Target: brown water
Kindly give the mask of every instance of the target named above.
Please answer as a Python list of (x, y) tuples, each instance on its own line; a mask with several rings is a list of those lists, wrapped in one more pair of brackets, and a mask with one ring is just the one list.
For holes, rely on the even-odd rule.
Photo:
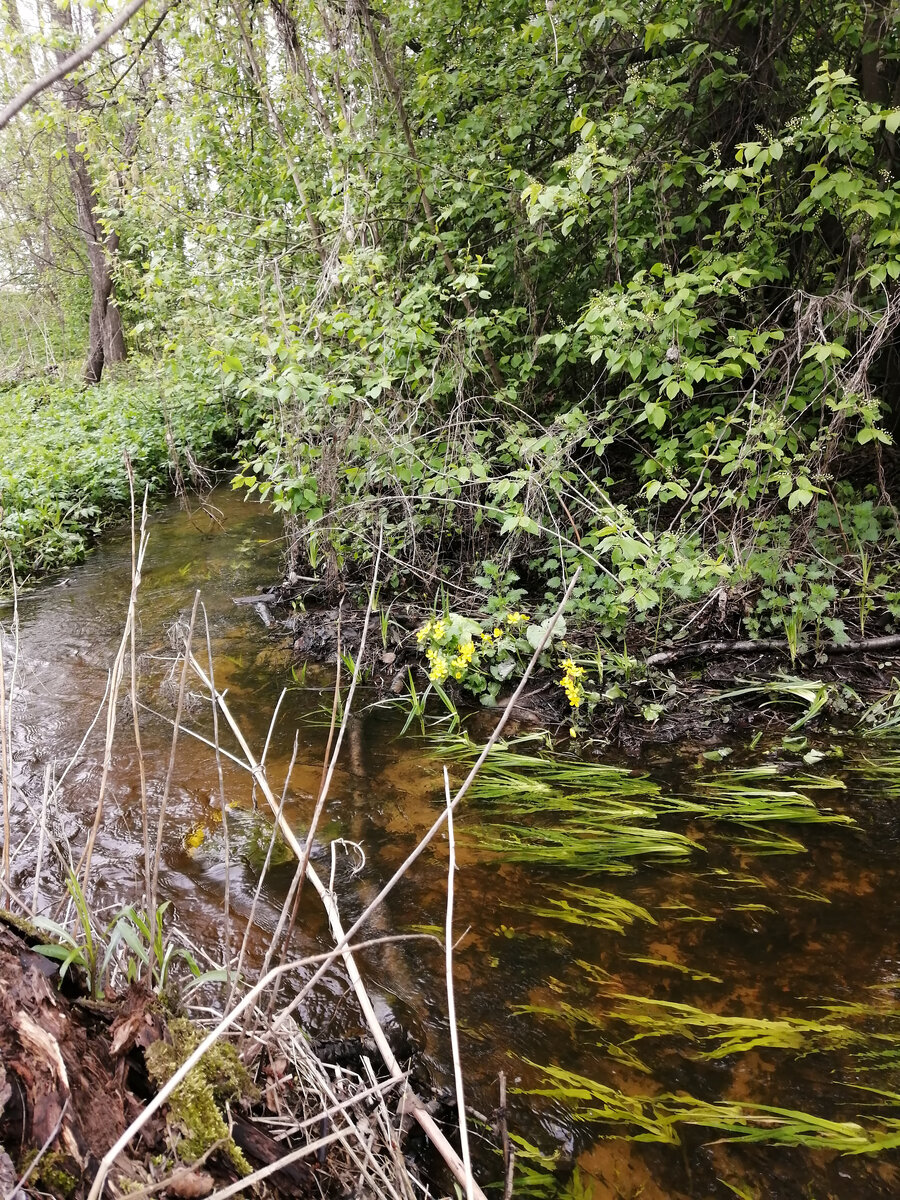
[[(900, 979), (897, 927), (900, 828), (894, 798), (848, 772), (849, 790), (823, 799), (855, 817), (858, 827), (814, 826), (792, 831), (807, 848), (803, 855), (755, 858), (720, 833), (675, 867), (642, 866), (628, 877), (572, 875), (507, 862), (465, 841), (477, 813), (461, 812), (456, 926), (462, 937), (456, 953), (457, 999), (470, 1104), (486, 1114), (496, 1105), (498, 1070), (525, 1087), (542, 1086), (538, 1065), (555, 1065), (632, 1094), (672, 1093), (783, 1106), (838, 1120), (861, 1120), (888, 1111), (851, 1083), (898, 1090), (898, 1073), (889, 1067), (867, 1075), (843, 1053), (756, 1049), (710, 1062), (695, 1061), (689, 1043), (669, 1037), (630, 1043), (630, 1063), (587, 1020), (558, 1021), (520, 1008), (571, 1006), (597, 1018), (621, 992), (732, 1015), (818, 1017), (813, 1005), (825, 1000), (892, 1004)], [(208, 612), (217, 678), (254, 749), (260, 753), (280, 691), (288, 687), (268, 752), (268, 775), (280, 791), (297, 731), (300, 746), (285, 811), (301, 836), (319, 780), (331, 699), (331, 676), (318, 668), (293, 677), (284, 643), (266, 631), (254, 609), (231, 601), (279, 578), (279, 518), (223, 492), (215, 496), (221, 523), (171, 507), (154, 518), (140, 601), (141, 700), (172, 713), (170, 625), (187, 612), (198, 587)], [(577, 1161), (585, 1197), (653, 1200), (739, 1196), (861, 1198), (900, 1195), (897, 1153), (852, 1157), (800, 1148), (719, 1144), (710, 1129), (683, 1129), (680, 1146), (610, 1139), (611, 1125), (573, 1120), (569, 1104), (519, 1094), (512, 1097), (511, 1128), (555, 1158), (560, 1181)], [(21, 670), (14, 710), (13, 748), (17, 781), (14, 845), (26, 838), (42, 793), (44, 763), (60, 774), (96, 713), (121, 632), (130, 585), (130, 540), (112, 535), (65, 586), (46, 586), (21, 602)], [(442, 803), (440, 765), (424, 742), (398, 736), (403, 720), (363, 695), (350, 727), (317, 857), (327, 876), (333, 839), (355, 841), (366, 854), (366, 868), (355, 874), (355, 853), (344, 845), (335, 849), (337, 889), (346, 923), (354, 918), (429, 826)], [(225, 785), (229, 803), (231, 927), (222, 920), (226, 871), (214, 755), (203, 743), (182, 739), (164, 831), (161, 893), (173, 902), (179, 925), (216, 960), (243, 935), (271, 825), (254, 807), (250, 776), (225, 759)], [(407, 1030), (437, 1085), (450, 1080), (442, 953), (424, 941), (369, 953), (365, 962), (380, 1012)], [(143, 860), (137, 770), (128, 706), (123, 699), (106, 815), (94, 860), (99, 905), (114, 909), (141, 896)], [(371, 932), (427, 929), (443, 925), (447, 844), (441, 840), (387, 900)], [(557, 895), (561, 882), (601, 886), (645, 907), (657, 923), (637, 922), (620, 935), (529, 914)], [(104, 755), (101, 720), (51, 808), (51, 826), (69, 838), (77, 858), (94, 809)], [(326, 982), (305, 1013), (318, 1037), (355, 1031), (353, 1008), (339, 977)], [(285, 861), (268, 876), (257, 912), (250, 957), (259, 962), (293, 871)], [(169, 754), (170, 728), (163, 719), (143, 713), (142, 733), (152, 805), (158, 802)], [(698, 758), (686, 751), (679, 759), (642, 764), (671, 793), (690, 794), (698, 773)], [(305, 896), (299, 948), (327, 947), (327, 929), (312, 892)], [(15, 857), (16, 885), (30, 896), (36, 861), (34, 836)], [(59, 893), (62, 868), (45, 852), (40, 891), (45, 906)], [(549, 1174), (527, 1186), (529, 1159), (523, 1154), (520, 1194), (557, 1194)], [(195, 687), (187, 723), (208, 734), (209, 707)], [(490, 1174), (497, 1161), (484, 1153), (482, 1168)]]

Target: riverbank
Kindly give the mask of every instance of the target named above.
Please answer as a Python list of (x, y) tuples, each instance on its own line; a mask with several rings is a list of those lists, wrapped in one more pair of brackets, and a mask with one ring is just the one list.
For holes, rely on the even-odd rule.
[[(854, 1085), (896, 1091), (896, 966), (891, 942), (898, 885), (894, 744), (826, 734), (823, 714), (794, 733), (736, 734), (725, 743), (645, 744), (637, 760), (597, 745), (560, 729), (567, 754), (550, 754), (543, 737), (498, 748), (456, 814), (457, 862), (453, 969), (467, 1103), (487, 1120), (472, 1117), (480, 1181), (503, 1175), (491, 1125), (504, 1071), (517, 1193), (605, 1200), (641, 1189), (654, 1200), (727, 1200), (734, 1190), (792, 1200), (806, 1188), (844, 1200), (875, 1199), (900, 1178), (888, 1139), (898, 1113), (888, 1098), (873, 1110)], [(212, 496), (222, 519), (200, 527), (173, 503), (151, 518), (137, 629), (138, 713), (150, 819), (160, 812), (172, 745), (182, 645), (195, 589), (203, 590), (216, 678), (257, 757), (296, 837), (308, 831), (321, 782), (333, 701), (333, 672), (291, 663), (288, 631), (264, 627), (256, 585), (278, 577), (281, 527), (277, 516), (226, 491)], [(20, 660), (12, 726), (14, 889), (51, 917), (65, 894), (66, 837), (76, 860), (96, 811), (105, 752), (104, 732), (95, 733), (47, 806), (58, 855), (21, 840), (40, 813), (46, 762), (67, 763), (101, 704), (131, 591), (131, 549), (128, 534), (107, 536), (66, 587), (42, 589), (20, 608)], [(191, 675), (163, 823), (159, 879), (168, 943), (188, 950), (203, 968), (236, 963), (246, 937), (246, 985), (263, 977), (272, 932), (291, 907), (292, 856), (220, 721), (222, 796), (214, 742), (208, 690)], [(445, 810), (443, 766), (459, 784), (498, 717), (482, 705), (471, 743), (421, 736), (364, 681), (354, 699), (311, 862), (333, 886), (349, 928)], [(444, 961), (449, 846), (439, 836), (356, 936), (393, 940), (359, 951), (360, 970), (399, 1059), (413, 1062), (417, 1092), (430, 1102), (452, 1087)], [(144, 871), (140, 777), (130, 706), (122, 703), (90, 883), (100, 947), (126, 902), (140, 903)], [(310, 1036), (369, 1052), (366, 1029), (340, 968), (301, 998), (297, 1022)], [(384, 651), (380, 607), (369, 628), (373, 654), (399, 654), (379, 667), (386, 681), (403, 653), (428, 664), (416, 635), (435, 614), (391, 609)], [(320, 902), (307, 887), (291, 944), (299, 958), (330, 952), (334, 942)], [(549, 689), (569, 707), (555, 658), (546, 670)], [(224, 1010), (228, 988), (217, 997), (196, 993), (197, 1008)], [(188, 1001), (192, 976), (178, 955), (171, 962)], [(278, 1069), (277, 1084), (293, 1104), (294, 1071)], [(286, 983), (280, 1004), (290, 1003), (310, 980)], [(265, 1056), (255, 1083), (265, 1093), (272, 1083)], [(344, 614), (342, 645), (353, 644), (351, 617)], [(311, 631), (330, 628), (310, 607)], [(452, 1138), (453, 1111), (436, 1113)], [(320, 1141), (320, 1122), (303, 1135)]]
[[(708, 751), (733, 739), (797, 733), (826, 735), (831, 727), (869, 729), (892, 718), (900, 708), (896, 677), (900, 669), (900, 637), (894, 635), (791, 653), (787, 641), (682, 641), (667, 645), (632, 643), (633, 649), (593, 637), (590, 628), (566, 626), (564, 617), (561, 630), (538, 661), (512, 716), (518, 725), (544, 728), (561, 741), (620, 751), (635, 758), (654, 747), (690, 744)], [(509, 699), (544, 627), (521, 612), (460, 615), (395, 601), (375, 610), (362, 660), (365, 681), (383, 701), (415, 715), (446, 720), (468, 712), (479, 728)], [(334, 664), (339, 656), (357, 656), (364, 626), (363, 598), (338, 604), (302, 598), (302, 588), (296, 584), (267, 589), (254, 601), (278, 617), (291, 638), (296, 662)]]

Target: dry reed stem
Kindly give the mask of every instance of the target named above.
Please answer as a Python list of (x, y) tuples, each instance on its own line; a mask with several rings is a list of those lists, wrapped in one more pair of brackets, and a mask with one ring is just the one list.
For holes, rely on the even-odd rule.
[[(144, 903), (148, 905), (151, 886), (151, 862), (146, 772), (138, 710), (138, 684), (135, 624), (132, 620), (130, 634), (130, 661), (132, 722), (138, 765), (141, 807), (142, 841), (144, 856)], [(125, 459), (128, 476), (131, 505), (131, 521), (130, 525), (131, 541), (132, 580), (137, 573), (137, 550), (135, 518), (134, 474), (130, 459), (126, 452)], [(145, 485), (144, 506), (146, 512), (149, 485)]]
[(147, 524), (147, 493), (145, 492), (141, 521), (140, 536), (132, 578), (132, 583), (124, 630), (111, 672), (107, 703), (107, 723), (102, 774), (95, 815), (85, 848), (74, 873), (77, 877), (83, 871), (81, 890), (87, 896), (89, 874), (95, 842), (102, 818), (107, 787), (112, 764), (112, 751), (115, 734), (118, 697), (124, 671), (124, 658), (134, 626), (137, 597), (148, 539)]
[[(168, 764), (157, 819), (157, 831), (155, 853), (153, 861), (150, 894), (148, 902), (148, 918), (151, 930), (155, 931), (158, 902), (158, 879), (168, 799), (174, 772), (177, 750), (177, 745), (184, 700), (188, 670), (188, 663), (191, 657), (191, 647), (200, 597), (200, 593), (198, 589), (195, 593), (187, 633), (185, 639), (185, 655), (182, 665)], [(148, 967), (151, 979), (154, 967), (155, 941), (150, 942)]]
[[(273, 825), (266, 854), (246, 922), (240, 950), (232, 979), (228, 998), (225, 1005), (225, 1012), (229, 1011), (240, 979), (251, 931), (254, 925), (256, 911), (264, 883), (268, 873), (275, 844), (281, 825), (283, 811), (286, 800), (288, 784), (296, 760), (298, 749), (298, 734), (295, 733), (293, 750), (279, 805), (278, 815)], [(274, 934), (263, 967), (264, 973), (269, 968), (272, 946), (275, 936)], [(282, 913), (289, 902), (286, 898)]]
[[(334, 895), (324, 884), (312, 865), (307, 863), (306, 876), (317, 891), (325, 909), (336, 945), (329, 958), (329, 965), (340, 956), (356, 996), (359, 1007), (388, 1072), (398, 1080), (405, 1077), (388, 1042), (373, 1006), (353, 955), (349, 948), (349, 937), (344, 931)], [(462, 1161), (437, 1124), (418, 1099), (410, 1094), (410, 1107), (413, 1115), (458, 1182), (465, 1184), (465, 1168)], [(217, 693), (218, 703), (240, 746), (266, 800), (277, 820), (279, 808), (265, 775), (249, 747), (239, 726), (230, 712), (221, 694)], [(280, 822), (282, 835), (299, 861), (303, 860), (304, 850), (293, 831), (282, 818)], [(205, 686), (210, 688), (210, 681), (195, 657), (190, 655), (191, 664)], [(476, 1188), (474, 1195), (475, 1200), (486, 1200), (482, 1191)], [(282, 1022), (283, 1014), (273, 1024), (273, 1029)], [(315, 978), (320, 978), (324, 972), (321, 967)], [(281, 975), (270, 972), (274, 981)]]
[(443, 768), (445, 795), (447, 807), (448, 868), (445, 943), (445, 958), (448, 1016), (454, 1071), (460, 1140), (463, 1161), (466, 1173), (465, 1187), (467, 1200), (473, 1200), (474, 1188), (466, 1119), (463, 1080), (456, 1015), (453, 976), (453, 923), (456, 859), (451, 795), (447, 766)]
[[(366, 645), (371, 617), (374, 607), (383, 541), (383, 530), (380, 530), (378, 544), (361, 637), (347, 698), (344, 705), (343, 716), (333, 751), (329, 759), (339, 699), (340, 655), (340, 643), (338, 639), (337, 672), (330, 730), (323, 763), (323, 774), (316, 803), (305, 839), (304, 852), (300, 862), (297, 891), (294, 901), (290, 924), (282, 953), (282, 961), (286, 960), (301, 899), (304, 880), (307, 874), (314, 838), (325, 807), (350, 716)], [(276, 984), (269, 1006), (269, 1014), (274, 1011), (279, 989)]]
[(224, 958), (226, 981), (231, 986), (231, 923), (230, 900), (230, 848), (224, 778), (219, 740), (218, 710), (215, 700), (215, 685), (214, 666), (208, 618), (205, 605), (201, 605), (203, 616), (210, 680), (212, 686), (211, 701), (213, 720), (213, 735), (219, 792), (224, 854), (225, 860), (224, 887)]
[(3, 833), (2, 859), (0, 859), (0, 872), (4, 883), (8, 888), (11, 883), (10, 842), (11, 838), (10, 811), (10, 744), (11, 732), (7, 725), (7, 705), (5, 675), (5, 656), (3, 644), (3, 629), (0, 625), (0, 777), (2, 783)]
[(47, 764), (44, 771), (44, 782), (39, 830), (39, 836), (32, 896), (31, 913), (33, 917), (37, 912), (39, 882), (42, 874), (42, 868), (44, 852), (44, 845), (47, 829), (47, 813), (50, 789), (51, 767)]

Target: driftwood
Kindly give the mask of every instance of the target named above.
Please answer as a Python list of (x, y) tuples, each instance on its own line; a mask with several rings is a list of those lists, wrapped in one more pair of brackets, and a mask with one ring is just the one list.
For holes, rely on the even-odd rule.
[[(747, 654), (761, 652), (790, 652), (790, 643), (785, 639), (763, 639), (757, 640), (709, 641), (688, 644), (652, 654), (645, 660), (648, 667), (665, 665), (687, 658), (706, 656), (719, 657), (729, 654)], [(843, 643), (827, 642), (812, 650), (798, 652), (797, 658), (811, 653), (842, 654), (857, 652), (861, 653), (900, 649), (900, 634), (849, 641)]]

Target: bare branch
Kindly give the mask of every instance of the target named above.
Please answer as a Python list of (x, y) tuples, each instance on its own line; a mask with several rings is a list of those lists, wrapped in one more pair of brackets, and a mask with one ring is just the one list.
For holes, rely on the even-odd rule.
[(102, 29), (94, 38), (39, 79), (31, 83), (16, 96), (0, 113), (0, 131), (4, 128), (28, 103), (41, 93), (82, 65), (134, 16), (145, 4), (147, 0), (132, 0), (109, 25)]

